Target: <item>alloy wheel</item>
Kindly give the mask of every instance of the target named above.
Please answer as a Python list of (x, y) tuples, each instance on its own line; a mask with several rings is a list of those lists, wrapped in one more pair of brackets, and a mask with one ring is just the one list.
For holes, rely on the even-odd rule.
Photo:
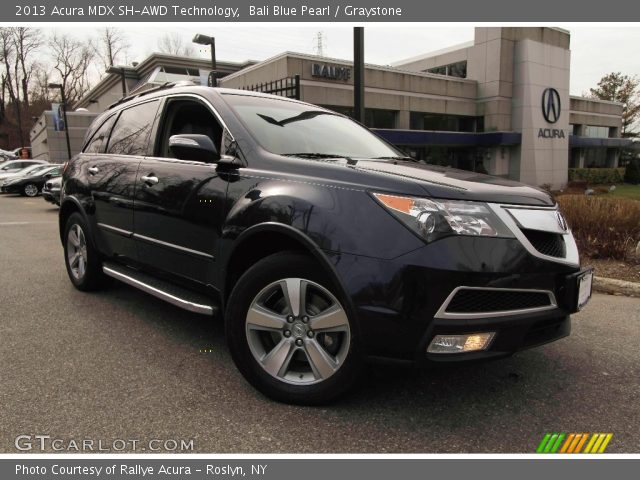
[(24, 188), (24, 192), (27, 196), (31, 197), (35, 197), (38, 193), (38, 189), (36, 185), (32, 184), (27, 184)]
[(308, 385), (323, 381), (335, 374), (342, 365), (349, 351), (350, 339), (350, 328), (346, 312), (334, 295), (321, 285), (301, 278), (287, 278), (271, 283), (258, 293), (249, 307), (245, 321), (247, 338), (250, 351), (262, 369), (277, 379), (286, 383), (298, 385)]
[(78, 280), (83, 278), (86, 272), (87, 264), (87, 248), (86, 239), (83, 230), (78, 224), (73, 224), (69, 230), (67, 241), (67, 259), (70, 270), (74, 278)]

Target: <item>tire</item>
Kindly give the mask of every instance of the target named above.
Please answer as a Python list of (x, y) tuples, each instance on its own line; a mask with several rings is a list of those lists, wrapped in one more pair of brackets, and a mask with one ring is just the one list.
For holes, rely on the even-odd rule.
[(100, 256), (94, 247), (86, 222), (82, 215), (78, 212), (71, 214), (67, 221), (64, 232), (64, 239), (63, 243), (65, 264), (68, 275), (72, 283), (78, 290), (85, 291), (97, 290), (104, 285), (106, 277), (102, 271), (102, 264)]
[[(362, 366), (362, 359), (354, 337), (355, 329), (338, 291), (316, 262), (308, 256), (292, 252), (281, 252), (265, 258), (255, 264), (241, 276), (228, 299), (225, 317), (226, 338), (234, 362), (247, 381), (266, 396), (285, 403), (312, 405), (327, 403), (345, 393), (356, 381)], [(304, 306), (297, 307), (284, 291), (298, 292), (305, 297)], [(301, 299), (300, 295), (292, 293), (290, 298)]]
[(29, 184), (24, 185), (22, 192), (23, 195), (29, 197), (35, 197), (39, 194), (39, 190), (36, 184), (32, 183), (27, 183)]

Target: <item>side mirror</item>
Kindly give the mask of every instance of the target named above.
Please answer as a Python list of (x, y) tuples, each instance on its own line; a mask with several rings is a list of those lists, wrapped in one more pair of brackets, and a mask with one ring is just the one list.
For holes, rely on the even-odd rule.
[(169, 140), (169, 149), (179, 160), (188, 160), (199, 161), (209, 163), (215, 163), (220, 159), (220, 155), (211, 138), (205, 135), (197, 134), (182, 134), (171, 136)]
[(52, 174), (50, 173), (46, 173), (48, 174), (45, 174), (44, 178), (47, 179), (48, 179), (52, 178)]

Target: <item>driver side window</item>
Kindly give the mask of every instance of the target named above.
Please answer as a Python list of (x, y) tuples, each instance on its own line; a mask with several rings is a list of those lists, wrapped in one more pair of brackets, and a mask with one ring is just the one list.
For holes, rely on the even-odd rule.
[(217, 149), (221, 152), (223, 132), (223, 128), (208, 108), (198, 101), (183, 99), (176, 100), (170, 99), (166, 108), (164, 120), (158, 148), (158, 156), (166, 158), (176, 158), (169, 148), (169, 138), (174, 135), (185, 134), (199, 134), (208, 136), (213, 142)]

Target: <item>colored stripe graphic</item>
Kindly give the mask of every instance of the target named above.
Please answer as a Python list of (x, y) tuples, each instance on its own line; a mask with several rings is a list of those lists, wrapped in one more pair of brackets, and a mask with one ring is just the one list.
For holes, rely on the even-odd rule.
[(613, 434), (611, 433), (607, 433), (603, 442), (598, 452), (596, 453), (604, 453), (605, 450), (609, 443), (612, 438)]
[(537, 448), (535, 453), (558, 453), (565, 454), (592, 453), (590, 454), (604, 453), (613, 436), (613, 433), (568, 433), (570, 434), (552, 432), (546, 433)]
[(581, 438), (576, 446), (574, 451), (569, 453), (580, 453), (583, 447), (589, 436), (589, 434), (587, 433), (583, 433), (582, 435), (581, 433)]
[(536, 451), (536, 453), (543, 453), (544, 451), (544, 449), (551, 436), (550, 432), (549, 434), (548, 432), (543, 438)]

